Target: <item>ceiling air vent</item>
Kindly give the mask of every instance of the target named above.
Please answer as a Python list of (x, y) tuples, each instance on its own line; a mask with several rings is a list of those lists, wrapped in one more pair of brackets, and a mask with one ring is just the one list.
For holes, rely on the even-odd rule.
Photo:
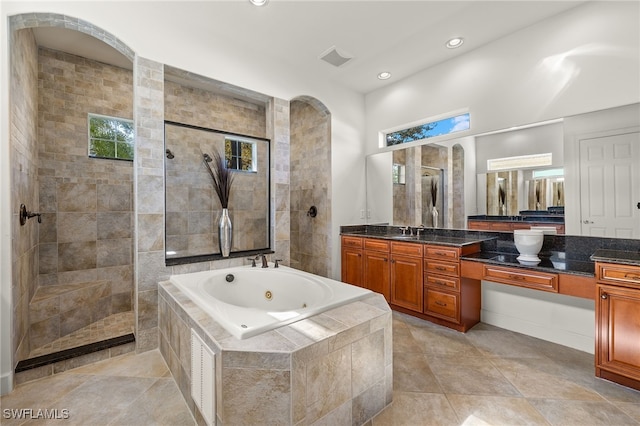
[(345, 53), (344, 52), (340, 53), (336, 47), (333, 46), (327, 50), (320, 55), (319, 58), (324, 61), (336, 67), (340, 67), (352, 59), (353, 59), (353, 56)]

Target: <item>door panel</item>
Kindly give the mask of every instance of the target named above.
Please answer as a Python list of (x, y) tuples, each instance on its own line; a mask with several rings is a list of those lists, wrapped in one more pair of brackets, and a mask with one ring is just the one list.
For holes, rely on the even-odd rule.
[(582, 235), (627, 238), (640, 238), (640, 210), (636, 207), (640, 199), (640, 133), (633, 132), (580, 140), (581, 209)]

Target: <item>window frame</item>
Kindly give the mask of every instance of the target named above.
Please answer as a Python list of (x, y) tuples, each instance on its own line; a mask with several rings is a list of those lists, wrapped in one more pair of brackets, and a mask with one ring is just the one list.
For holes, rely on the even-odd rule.
[[(257, 173), (257, 141), (246, 138), (235, 136), (225, 136), (225, 160), (227, 167), (235, 172), (252, 173)], [(226, 150), (226, 146), (227, 142), (236, 143), (245, 143), (251, 145), (251, 169), (247, 170), (230, 167), (229, 166), (234, 163), (227, 157)], [(242, 155), (238, 156), (232, 156), (241, 160), (242, 160)], [(235, 163), (237, 164), (243, 162), (239, 161)]]
[[(89, 158), (100, 159), (104, 159), (124, 161), (134, 161), (135, 157), (135, 135), (134, 120), (129, 119), (92, 113), (88, 113), (87, 118), (87, 134), (88, 138), (87, 143), (87, 154)], [(92, 136), (91, 127), (91, 122), (93, 118), (101, 119), (105, 119), (128, 124), (131, 128), (131, 134), (126, 136), (124, 141), (116, 139), (105, 139)], [(93, 142), (98, 141), (112, 142), (114, 145), (114, 156), (105, 156), (92, 154)], [(118, 157), (118, 143), (125, 143), (131, 147), (131, 157)], [(130, 136), (131, 142), (126, 141), (128, 136)]]
[[(389, 129), (381, 132), (381, 148), (391, 148), (399, 146), (404, 146), (407, 144), (420, 142), (429, 139), (435, 139), (444, 137), (461, 132), (467, 132), (471, 130), (471, 113), (467, 110), (462, 110), (440, 115), (423, 120)], [(416, 129), (416, 134), (418, 128), (423, 128), (443, 122), (448, 121), (452, 121), (464, 117), (467, 119), (461, 121), (468, 123), (466, 128), (455, 130), (455, 126), (445, 133), (429, 135), (423, 135), (423, 137), (417, 137), (401, 141), (394, 143), (390, 143), (389, 136), (395, 133), (399, 133)], [(426, 133), (432, 129), (421, 130)]]

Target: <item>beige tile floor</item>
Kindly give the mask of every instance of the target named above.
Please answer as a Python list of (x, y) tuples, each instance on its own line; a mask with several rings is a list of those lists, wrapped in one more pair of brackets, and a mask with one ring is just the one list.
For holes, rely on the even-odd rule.
[[(585, 353), (494, 327), (482, 324), (463, 334), (395, 312), (394, 319), (394, 403), (372, 420), (372, 426), (391, 425), (582, 425), (640, 425), (640, 393), (593, 377), (593, 356)], [(2, 411), (13, 408), (69, 409), (70, 419), (49, 421), (55, 425), (191, 425), (195, 423), (158, 350), (137, 355), (129, 354), (19, 386), (10, 394), (1, 398)], [(7, 419), (3, 416), (0, 420), (1, 425), (44, 424), (48, 423)]]

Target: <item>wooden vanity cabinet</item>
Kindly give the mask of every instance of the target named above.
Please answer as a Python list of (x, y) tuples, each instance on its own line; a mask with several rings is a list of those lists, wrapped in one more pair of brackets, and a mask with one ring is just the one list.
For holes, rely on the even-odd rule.
[(606, 379), (640, 390), (640, 267), (634, 266), (604, 263), (597, 262), (596, 267), (597, 288), (596, 311), (596, 376)]
[(378, 240), (369, 238), (364, 239), (363, 274), (363, 286), (373, 291), (384, 295), (385, 298), (389, 303), (391, 290), (390, 285), (390, 242), (386, 240)]
[(422, 313), (423, 309), (423, 289), (422, 274), (423, 276), (422, 253), (423, 248), (422, 244), (397, 242), (391, 241), (391, 292), (389, 301), (390, 303), (412, 311)]
[(456, 247), (432, 245), (424, 245), (424, 313), (432, 321), (459, 331), (465, 332), (479, 322), (480, 302), (480, 284), (474, 281), (461, 278), (460, 255), (471, 253), (479, 251), (479, 246), (475, 245), (462, 247)]
[(363, 238), (347, 236), (342, 236), (341, 241), (341, 281), (350, 284), (363, 287)]

